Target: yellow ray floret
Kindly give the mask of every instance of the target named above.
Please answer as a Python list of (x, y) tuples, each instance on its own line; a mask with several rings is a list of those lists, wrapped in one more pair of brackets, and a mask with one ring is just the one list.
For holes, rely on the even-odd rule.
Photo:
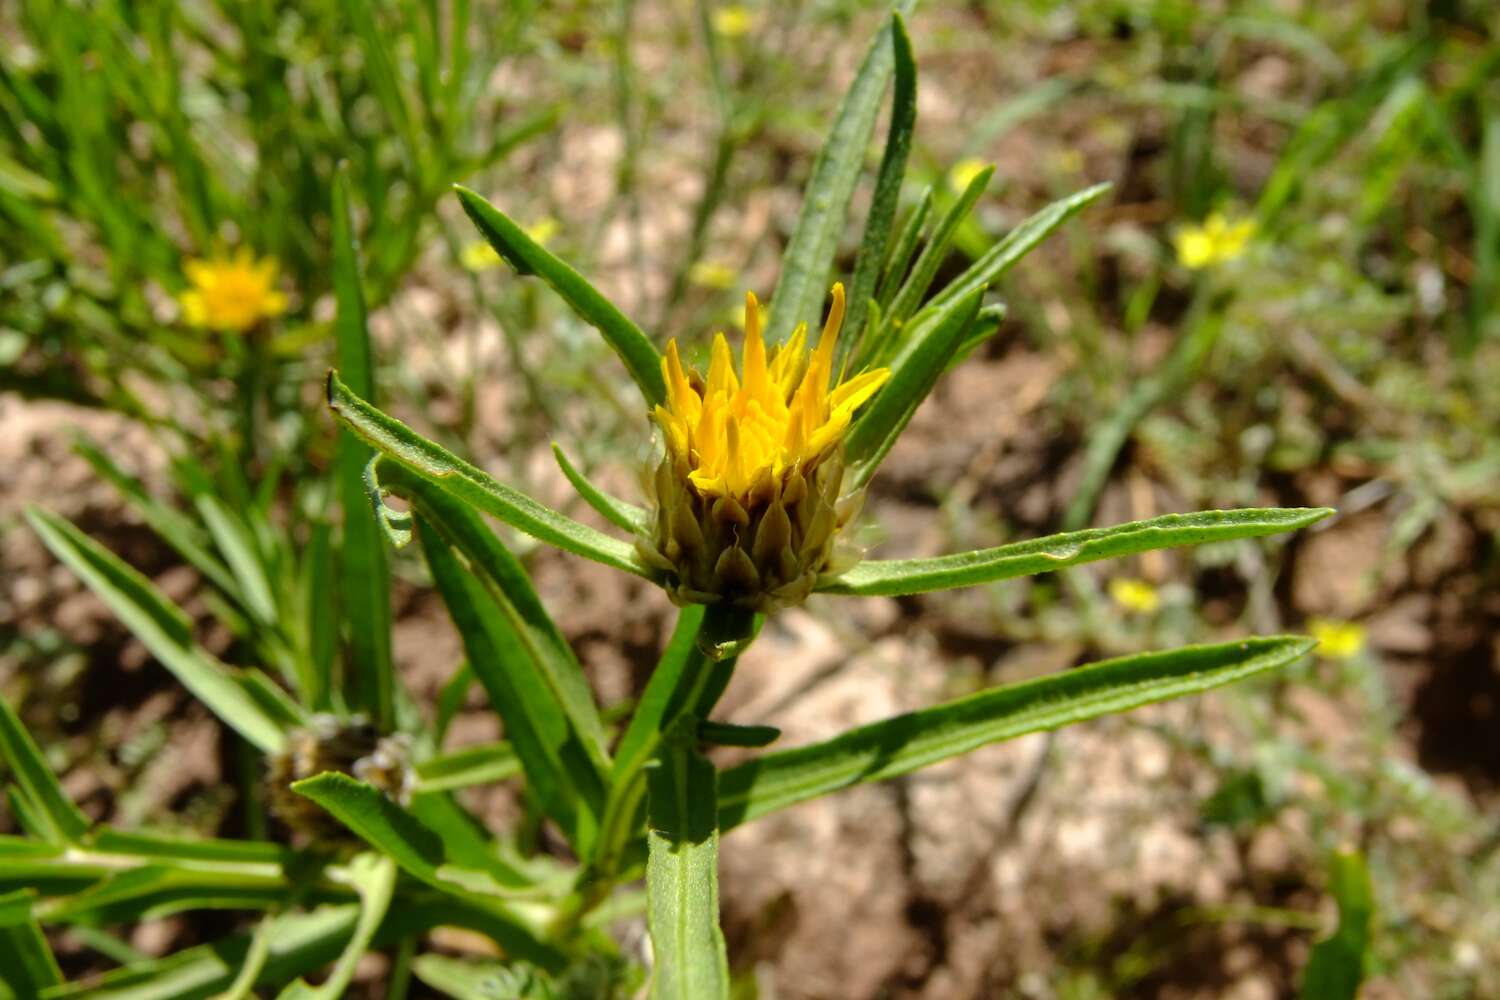
[(769, 356), (762, 334), (759, 308), (753, 293), (746, 293), (745, 338), (740, 372), (736, 372), (728, 342), (721, 332), (714, 340), (707, 379), (683, 367), (675, 340), (669, 342), (662, 364), (668, 399), (654, 410), (670, 454), (702, 497), (728, 496), (750, 505), (768, 498), (789, 469), (809, 470), (840, 445), (856, 411), (889, 379), (889, 369), (872, 369), (836, 384), (833, 369), (836, 343), (846, 307), (843, 285), (833, 285), (832, 305), (817, 347), (808, 354), (805, 324), (798, 327), (786, 344)]
[(256, 259), (248, 249), (242, 247), (233, 257), (225, 256), (187, 261), (183, 269), (191, 287), (179, 296), (184, 317), (190, 325), (229, 332), (242, 333), (285, 311), (287, 305), (286, 296), (275, 288), (278, 266), (274, 258)]

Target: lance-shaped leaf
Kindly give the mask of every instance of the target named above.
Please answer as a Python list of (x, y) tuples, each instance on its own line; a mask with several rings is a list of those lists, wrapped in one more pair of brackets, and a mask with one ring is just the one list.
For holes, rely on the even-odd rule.
[[(987, 189), (995, 169), (993, 165), (987, 165), (972, 177), (959, 197), (943, 214), (936, 224), (931, 237), (924, 247), (884, 313), (882, 323), (889, 328), (888, 337), (877, 341), (876, 353), (871, 362), (877, 364), (883, 363), (888, 355), (901, 352), (899, 337), (895, 334), (917, 310), (948, 253), (959, 227), (969, 215), (974, 206)], [(884, 350), (879, 346), (882, 342), (890, 344), (894, 350)]]
[(645, 510), (618, 499), (604, 492), (590, 482), (573, 464), (555, 442), (552, 447), (555, 460), (567, 479), (583, 499), (600, 514), (621, 529), (634, 533), (642, 531), (649, 523), (649, 515)]
[(1362, 856), (1356, 851), (1344, 851), (1336, 854), (1333, 860), (1331, 892), (1338, 906), (1338, 925), (1333, 935), (1314, 943), (1305, 971), (1300, 996), (1306, 1000), (1356, 1000), (1364, 973), (1375, 903), (1371, 878)]
[[(828, 275), (845, 225), (848, 208), (860, 173), (895, 57), (891, 37), (892, 26), (888, 23), (879, 31), (841, 104), (830, 131), (812, 167), (795, 230), (783, 256), (781, 271), (772, 299), (767, 334), (769, 343), (783, 343), (799, 322), (815, 323), (828, 287)], [(915, 0), (903, 0), (895, 5), (895, 11), (905, 16), (915, 8)]]
[(637, 384), (649, 408), (666, 401), (660, 354), (644, 332), (574, 269), (529, 237), (523, 229), (478, 194), (461, 186), (454, 186), (465, 211), (500, 256), (521, 275), (537, 275), (545, 281), (587, 322), (595, 327), (619, 356)]
[(60, 970), (33, 913), (34, 894), (27, 891), (18, 891), (0, 896), (0, 996), (26, 998), (39, 996), (44, 989), (59, 985), (63, 982)]
[(379, 410), (351, 391), (334, 372), (328, 373), (327, 400), (331, 411), (362, 439), (396, 463), (461, 500), (542, 541), (624, 571), (650, 578), (631, 544), (609, 536), (542, 505), (530, 497), (507, 486)]
[(4, 700), (0, 698), (0, 751), (19, 784), (34, 815), (45, 827), (51, 841), (76, 841), (89, 829), (89, 821), (68, 797), (42, 756), (39, 749), (18, 717)]
[(1112, 527), (1089, 529), (942, 557), (862, 562), (842, 575), (820, 579), (817, 588), (821, 592), (868, 596), (909, 594), (978, 585), (1151, 550), (1257, 537), (1300, 529), (1334, 513), (1331, 508), (1250, 508), (1166, 515)]
[(482, 895), (461, 886), (488, 882), (484, 873), (452, 864), (441, 836), (378, 790), (341, 773), (327, 772), (292, 784), (294, 791), (311, 799), (377, 851), (391, 858), (406, 872), (473, 911), (471, 921), (519, 956), (551, 965), (556, 956), (551, 948), (542, 944), (539, 938), (552, 914), (550, 908), (539, 904), (525, 905), (491, 895)]
[(1105, 183), (1092, 186), (1048, 205), (1022, 222), (932, 299), (913, 319), (913, 323), (922, 322), (954, 300), (970, 294), (977, 288), (995, 285), (996, 281), (1059, 226), (1107, 192), (1111, 185)]
[(1313, 648), (1313, 640), (1295, 636), (1262, 638), (1124, 657), (989, 691), (854, 729), (826, 742), (769, 754), (723, 772), (719, 779), (719, 823), (725, 830), (770, 812), (864, 782), (895, 777), (993, 743), (1133, 709), (1140, 706), (1200, 692), (1284, 666)]
[(516, 753), (509, 743), (499, 742), (463, 748), (433, 757), (417, 765), (418, 793), (428, 793), (446, 791), (483, 784), (490, 784), (505, 780), (522, 772), (522, 766)]
[(851, 488), (857, 489), (867, 483), (877, 467), (963, 343), (978, 313), (984, 290), (982, 286), (965, 298), (954, 301), (933, 323), (915, 334), (909, 349), (893, 362), (889, 380), (855, 421), (845, 444), (845, 454), (854, 471)]
[[(342, 515), (343, 534), (338, 552), (339, 596), (349, 623), (348, 637), (351, 666), (347, 679), (352, 703), (370, 713), (382, 730), (389, 730), (394, 719), (394, 665), (391, 644), (390, 574), (380, 524), (365, 491), (364, 471), (372, 456), (370, 448), (346, 430), (338, 435), (335, 460), (337, 489)], [(376, 398), (373, 353), (368, 333), (365, 298), (353, 228), (347, 163), (336, 174), (333, 196), (333, 279), (337, 310), (336, 328), (338, 365), (356, 392), (366, 399)]]
[(29, 522), (55, 556), (75, 572), (111, 609), (126, 626), (189, 690), (224, 722), (264, 752), (275, 753), (282, 748), (285, 738), (282, 727), (244, 677), (192, 641), (190, 620), (147, 579), (66, 520), (34, 507), (26, 511)]
[(367, 950), (391, 903), (396, 881), (397, 868), (392, 858), (376, 854), (361, 854), (352, 859), (347, 866), (330, 873), (335, 880), (346, 882), (356, 890), (360, 898), (360, 915), (353, 932), (328, 977), (316, 989), (300, 978), (281, 992), (281, 1000), (339, 1000), (352, 980), (357, 963)]
[(529, 786), (547, 814), (555, 820), (571, 844), (582, 854), (593, 842), (603, 807), (604, 789), (602, 756), (596, 744), (573, 723), (562, 701), (556, 696), (534, 651), (528, 645), (500, 597), (460, 565), (443, 534), (432, 526), (425, 512), (419, 523), (419, 534), (432, 576), (464, 643), (467, 658), (505, 724), (506, 735), (525, 772)]
[[(869, 300), (875, 296), (877, 281), (886, 258), (889, 239), (903, 181), (915, 123), (917, 78), (910, 39), (900, 14), (893, 14), (891, 28), (894, 64), (893, 98), (889, 131), (851, 284), (845, 327), (856, 336), (862, 331)], [(854, 336), (844, 339), (845, 350), (854, 340)]]
[(728, 1000), (730, 986), (724, 937), (719, 925), (717, 870), (718, 829), (716, 819), (715, 768), (694, 749), (697, 718), (685, 714), (670, 731), (655, 766), (647, 773), (650, 792), (647, 874), (648, 922), (654, 960), (651, 994), (653, 1000)]

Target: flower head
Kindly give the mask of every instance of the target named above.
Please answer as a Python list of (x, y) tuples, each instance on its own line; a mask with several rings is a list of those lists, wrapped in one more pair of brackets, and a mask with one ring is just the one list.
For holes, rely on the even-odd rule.
[(257, 260), (248, 248), (242, 248), (233, 255), (188, 260), (183, 267), (191, 287), (179, 296), (185, 320), (192, 325), (228, 332), (242, 333), (285, 311), (287, 304), (286, 296), (275, 288), (278, 266), (274, 258), (268, 257)]
[(657, 505), (651, 537), (640, 541), (644, 557), (669, 577), (668, 591), (682, 602), (712, 603), (726, 601), (763, 612), (802, 600), (834, 561), (835, 535), (857, 508), (859, 496), (843, 496), (842, 444), (855, 412), (887, 381), (889, 370), (881, 368), (843, 379), (834, 372), (835, 345), (844, 314), (844, 290), (836, 283), (831, 310), (816, 348), (808, 352), (805, 326), (799, 326), (785, 345), (769, 353), (762, 337), (759, 306), (753, 294), (747, 294), (745, 343), (738, 372), (724, 334), (715, 337), (707, 377), (683, 366), (675, 341), (670, 342), (662, 364), (668, 399), (653, 412), (665, 440), (665, 455), (649, 485)]
[(731, 39), (743, 36), (755, 27), (756, 16), (747, 7), (737, 4), (731, 4), (715, 9), (712, 19), (714, 30), (723, 37)]
[(1152, 614), (1160, 608), (1160, 595), (1156, 587), (1145, 580), (1134, 578), (1115, 578), (1109, 582), (1109, 593), (1114, 602), (1127, 612), (1143, 614)]
[(1351, 660), (1363, 650), (1366, 640), (1366, 629), (1357, 622), (1339, 621), (1315, 618), (1308, 622), (1309, 633), (1318, 643), (1317, 651), (1320, 656), (1335, 660)]
[(1248, 218), (1230, 220), (1221, 213), (1213, 212), (1201, 224), (1185, 226), (1175, 236), (1174, 243), (1179, 263), (1191, 269), (1202, 269), (1239, 258), (1256, 230), (1255, 220)]

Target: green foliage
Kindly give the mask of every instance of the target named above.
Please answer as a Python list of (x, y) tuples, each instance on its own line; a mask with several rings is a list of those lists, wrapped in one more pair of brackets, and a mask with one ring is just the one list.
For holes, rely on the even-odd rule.
[[(37, 64), (1, 62), (0, 123), (15, 148), (0, 158), (0, 247), (31, 263), (4, 273), (0, 324), (23, 331), (33, 392), (68, 396), (53, 375), (83, 357), (91, 382), (71, 395), (164, 425), (131, 391), (126, 369), (166, 384), (229, 382), (239, 413), (204, 389), (201, 422), (173, 427), (175, 503), (155, 495), (94, 444), (80, 450), (155, 534), (203, 577), (209, 615), (233, 636), (225, 651), (209, 653), (196, 620), (126, 562), (62, 517), (32, 509), (32, 529), (176, 679), (248, 744), (245, 841), (219, 841), (115, 830), (83, 815), (9, 705), (0, 705), (0, 751), (13, 778), (12, 809), (27, 836), (0, 838), (0, 982), (15, 997), (336, 997), (370, 950), (393, 950), (395, 994), (409, 975), (453, 998), (634, 996), (649, 975), (651, 996), (711, 1000), (732, 995), (716, 875), (721, 833), (770, 813), (863, 783), (895, 778), (978, 748), (1267, 675), (1305, 658), (1312, 641), (1280, 635), (1143, 653), (1101, 625), (1085, 637), (1109, 659), (919, 708), (809, 745), (769, 750), (780, 731), (710, 718), (762, 620), (733, 605), (686, 606), (635, 704), (602, 706), (530, 574), (530, 553), (483, 519), (653, 584), (662, 582), (634, 544), (651, 513), (601, 490), (554, 444), (562, 475), (616, 535), (554, 510), (466, 459), (466, 420), (422, 434), (396, 419), (412, 377), (380, 359), (368, 320), (419, 254), (441, 195), (553, 120), (545, 109), (506, 132), (483, 93), (512, 32), (479, 27), (526, 20), (469, 5), (311, 5), (301, 21), (260, 5), (101, 7), (93, 18), (74, 5), (34, 1), (20, 18)], [(812, 164), (800, 215), (783, 254), (768, 329), (774, 342), (817, 315), (842, 251), (888, 82), (894, 81), (890, 123), (853, 265), (846, 362), (892, 369), (843, 442), (853, 490), (865, 488), (920, 405), (954, 367), (1001, 328), (1019, 261), (1109, 190), (1096, 184), (1055, 200), (993, 240), (983, 210), (995, 170), (984, 166), (950, 194), (927, 185), (897, 226), (916, 126), (916, 58), (900, 4), (877, 32)], [(818, 580), (825, 596), (900, 596), (988, 584), (1189, 545), (1255, 556), (1247, 540), (1304, 529), (1332, 510), (1243, 506), (1088, 528), (1120, 454), (1160, 432), (1160, 410), (1212, 370), (1238, 299), (1204, 280), (1164, 368), (1097, 405), (1089, 392), (1082, 477), (1060, 534), (930, 558), (866, 561)], [(1380, 109), (1366, 215), (1387, 211), (1408, 138), (1442, 146), (1420, 48), (1378, 59), (1354, 100), (1313, 109), (1271, 171), (1256, 214), (1265, 232), (1287, 232), (1305, 183)], [(602, 337), (642, 396), (617, 408), (644, 438), (644, 412), (666, 395), (655, 341), (577, 269), (472, 189), (457, 186), (456, 204), (517, 276), (494, 311), (510, 336), (536, 325), (547, 290)], [(165, 330), (139, 287), (178, 288), (181, 255), (213, 250), (228, 231), (286, 264), (300, 292), (286, 328), (214, 346)], [(205, 909), (251, 914), (253, 930), (149, 961), (116, 946), (120, 967), (87, 982), (64, 984), (42, 928), (94, 929)], [(436, 590), (463, 647), (430, 726), (402, 684), (392, 647), (392, 579)], [(1352, 998), (1373, 950), (1374, 896), (1362, 856), (1339, 854), (1332, 878), (1340, 925), (1312, 950), (1303, 995)], [(289, 792), (341, 834), (266, 843), (257, 752), (277, 767), (312, 755), (325, 725), (389, 739), (347, 765), (294, 772)], [(738, 118), (706, 5), (699, 11), (725, 123), (690, 241), (700, 247), (753, 114)], [(1217, 180), (1201, 93), (1175, 124), (1180, 198), (1199, 209), (1213, 204)], [(1204, 806), (1204, 819), (1239, 832), (1269, 820), (1278, 802), (1260, 770), (1244, 769)], [(1500, 142), (1490, 108), (1476, 155), (1457, 157), (1478, 232), (1494, 236)], [(447, 724), (477, 682), (503, 727), (503, 740), (445, 752)], [(501, 781), (517, 787), (515, 829), (487, 830), (452, 793)], [(487, 936), (505, 959), (478, 961), (417, 952), (439, 924)], [(1065, 81), (998, 108), (982, 126), (990, 137), (1073, 91)], [(1473, 316), (1458, 341), (1478, 344), (1498, 265), (1489, 249), (1474, 259)], [(297, 392), (333, 352), (325, 392), (337, 439), (298, 412)], [(618, 943), (613, 924), (643, 915), (651, 937), (649, 973)], [(74, 221), (104, 249), (101, 281), (63, 279), (79, 259)], [(1409, 475), (1420, 515), (1464, 488)], [(247, 164), (200, 133), (211, 117), (255, 148)], [(1207, 502), (1266, 503), (1264, 483), (1235, 483)], [(238, 102), (183, 68), (194, 60), (234, 80)], [(628, 93), (621, 93), (627, 180), (636, 154)], [(1092, 615), (1091, 581), (1069, 572), (1062, 583)], [(628, 33), (613, 40), (622, 92), (630, 77)], [(1078, 334), (1079, 379), (1092, 378), (1099, 361)], [(1164, 464), (1183, 482), (1195, 473), (1187, 448)], [(183, 97), (189, 83), (215, 106), (211, 116)], [(1149, 315), (1160, 276), (1130, 307)], [(722, 772), (704, 750), (740, 748)], [(1392, 778), (1384, 784), (1413, 799), (1431, 792)], [(312, 307), (325, 291), (334, 304), (332, 325)], [(306, 62), (305, 88), (277, 82)], [(140, 150), (127, 137), (138, 122), (150, 133)], [(506, 341), (524, 381), (526, 352)], [(395, 553), (415, 533), (421, 557)], [(232, 24), (238, 48), (213, 40)]]

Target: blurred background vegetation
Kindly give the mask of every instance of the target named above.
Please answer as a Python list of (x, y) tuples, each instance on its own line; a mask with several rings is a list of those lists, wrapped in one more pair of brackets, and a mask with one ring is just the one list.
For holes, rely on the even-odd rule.
[[(1339, 517), (1268, 547), (1196, 550), (959, 593), (789, 613), (725, 702), (796, 737), (1104, 655), (1260, 631), (1312, 630), (1321, 654), (1281, 679), (985, 752), (888, 787), (865, 789), (741, 834), (723, 877), (732, 959), (749, 996), (1275, 997), (1298, 991), (1314, 940), (1333, 926), (1349, 856), (1364, 859), (1374, 889), (1366, 997), (1500, 997), (1500, 552), (1500, 22), (1488, 2), (928, 3), (909, 22), (921, 73), (913, 173), (942, 208), (988, 163), (998, 170), (943, 266), (954, 274), (1030, 211), (1089, 183), (1112, 180), (1114, 191), (1006, 278), (1007, 322), (937, 389), (872, 486), (882, 555), (918, 555), (1179, 510), (1258, 505), (1338, 507)], [(661, 342), (733, 328), (745, 288), (768, 296), (822, 130), (883, 10), (846, 0), (801, 4), (440, 2), (19, 0), (0, 10), (0, 683), (88, 813), (127, 824), (245, 836), (259, 830), (244, 753), (41, 548), (19, 517), (35, 501), (70, 516), (198, 614), (204, 643), (232, 663), (291, 665), (329, 654), (325, 600), (333, 432), (319, 395), (333, 352), (329, 196), (336, 167), (348, 162), (376, 337), (382, 403), (506, 480), (562, 503), (551, 439), (625, 496), (649, 443), (614, 360), (570, 312), (480, 247), (447, 190), (456, 181), (480, 191), (595, 280)], [(638, 693), (665, 620), (660, 595), (541, 551), (528, 558), (602, 694)], [(495, 736), (482, 700), (444, 685), (462, 657), (410, 558), (397, 556), (396, 657), (423, 713), (450, 713), (450, 746)], [(247, 336), (195, 328), (182, 315), (188, 262), (244, 249), (276, 261), (287, 311)], [(70, 974), (203, 940), (235, 919), (153, 921), (108, 946), (81, 930), (56, 942)], [(1246, 238), (1218, 257), (1193, 252), (1215, 217)], [(500, 789), (470, 803), (496, 825), (515, 816)], [(359, 989), (381, 996), (382, 968), (369, 967)]]

